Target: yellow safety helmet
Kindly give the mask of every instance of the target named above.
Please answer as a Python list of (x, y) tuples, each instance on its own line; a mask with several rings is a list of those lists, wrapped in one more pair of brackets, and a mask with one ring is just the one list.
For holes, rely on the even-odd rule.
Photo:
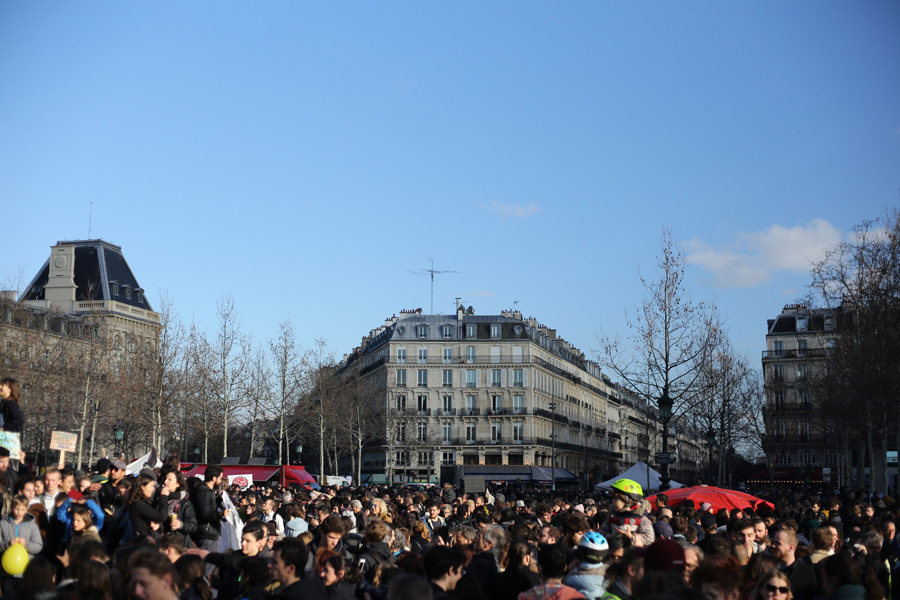
[(622, 478), (624, 479), (619, 479), (612, 485), (612, 489), (616, 490), (626, 495), (636, 501), (643, 499), (643, 493), (640, 484), (630, 479)]

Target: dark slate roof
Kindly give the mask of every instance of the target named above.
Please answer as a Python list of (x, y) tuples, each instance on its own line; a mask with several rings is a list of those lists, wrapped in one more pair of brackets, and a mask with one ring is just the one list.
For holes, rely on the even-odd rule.
[[(152, 310), (148, 300), (142, 290), (123, 255), (121, 247), (100, 240), (81, 240), (77, 241), (60, 241), (57, 245), (75, 245), (74, 278), (76, 286), (76, 301), (95, 300), (112, 300), (125, 304), (148, 310)], [(19, 300), (44, 300), (44, 289), (49, 277), (49, 258), (26, 289)], [(129, 298), (126, 292), (129, 288), (131, 292)], [(117, 285), (119, 294), (114, 293)]]

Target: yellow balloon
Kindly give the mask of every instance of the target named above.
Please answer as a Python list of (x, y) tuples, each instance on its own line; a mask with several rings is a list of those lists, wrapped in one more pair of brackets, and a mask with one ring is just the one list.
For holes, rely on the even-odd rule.
[(29, 561), (29, 557), (25, 548), (19, 544), (13, 544), (3, 553), (2, 560), (3, 569), (9, 574), (15, 576), (21, 575), (24, 571)]

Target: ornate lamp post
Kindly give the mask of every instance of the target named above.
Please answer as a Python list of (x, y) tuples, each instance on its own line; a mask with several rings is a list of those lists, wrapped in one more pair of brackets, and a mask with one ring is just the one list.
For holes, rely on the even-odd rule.
[(119, 455), (119, 448), (122, 441), (124, 437), (124, 431), (121, 425), (117, 425), (114, 431), (114, 454), (118, 459)]
[(715, 432), (710, 425), (710, 428), (706, 431), (705, 435), (708, 446), (708, 483), (711, 485), (713, 481), (713, 447), (716, 441)]
[(673, 400), (669, 397), (667, 389), (664, 388), (663, 395), (658, 399), (659, 416), (663, 424), (663, 428), (662, 453), (665, 457), (664, 461), (661, 461), (661, 476), (660, 491), (664, 491), (669, 489), (669, 468), (668, 445), (668, 423), (672, 416)]
[(299, 443), (297, 444), (296, 444), (294, 449), (297, 456), (297, 463), (295, 464), (300, 464), (301, 460), (300, 460), (303, 449), (303, 445)]

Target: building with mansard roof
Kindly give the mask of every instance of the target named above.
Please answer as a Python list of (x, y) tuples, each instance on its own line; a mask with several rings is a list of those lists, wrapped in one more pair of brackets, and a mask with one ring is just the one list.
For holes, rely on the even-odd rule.
[(840, 454), (839, 441), (818, 410), (816, 382), (821, 379), (827, 367), (828, 359), (835, 349), (840, 309), (811, 308), (798, 304), (786, 305), (781, 313), (767, 322), (766, 349), (762, 356), (766, 401), (765, 415), (766, 429), (765, 450), (770, 463), (778, 471), (776, 479), (821, 481), (823, 467), (827, 478), (828, 470), (837, 470)]
[(124, 399), (127, 394), (138, 393), (159, 340), (161, 317), (153, 309), (119, 247), (102, 240), (59, 241), (50, 248), (49, 257), (17, 299), (15, 292), (0, 293), (0, 361), (5, 375), (18, 379), (23, 388), (23, 402), (27, 417), (24, 441), (29, 448), (47, 447), (52, 429), (81, 430), (84, 414), (90, 419), (86, 431), (96, 431), (91, 436), (95, 453), (103, 447), (116, 448), (115, 431), (129, 432), (139, 421), (135, 412), (108, 427), (98, 429), (104, 408)]

